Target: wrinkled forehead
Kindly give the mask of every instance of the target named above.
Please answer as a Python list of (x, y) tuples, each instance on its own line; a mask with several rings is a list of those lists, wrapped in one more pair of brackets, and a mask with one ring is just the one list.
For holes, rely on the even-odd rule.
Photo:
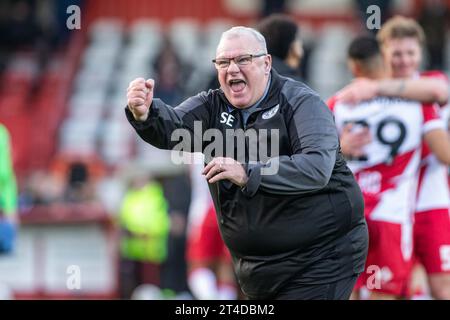
[(217, 47), (216, 52), (216, 57), (234, 57), (238, 55), (247, 54), (255, 54), (260, 52), (264, 50), (261, 45), (258, 41), (253, 35), (244, 33), (245, 34), (232, 34), (230, 35), (224, 34), (221, 39)]

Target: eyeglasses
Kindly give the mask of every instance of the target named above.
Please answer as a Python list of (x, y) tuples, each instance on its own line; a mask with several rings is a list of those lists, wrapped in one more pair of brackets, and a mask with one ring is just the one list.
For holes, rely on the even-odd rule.
[(217, 69), (227, 69), (230, 65), (232, 60), (239, 66), (243, 66), (251, 64), (253, 58), (261, 57), (267, 55), (267, 53), (261, 53), (259, 54), (249, 54), (237, 56), (233, 58), (221, 58), (213, 59), (212, 61), (215, 65)]

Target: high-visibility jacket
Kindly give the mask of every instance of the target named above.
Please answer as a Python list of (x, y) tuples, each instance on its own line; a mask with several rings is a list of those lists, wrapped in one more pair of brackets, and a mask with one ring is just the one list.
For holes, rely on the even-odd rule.
[(0, 213), (4, 214), (5, 216), (15, 214), (17, 210), (17, 188), (16, 181), (12, 166), (10, 144), (10, 138), (7, 130), (4, 126), (0, 124)]
[(162, 187), (156, 183), (152, 182), (140, 189), (131, 189), (126, 194), (122, 206), (120, 214), (120, 223), (122, 228), (126, 231), (121, 240), (121, 254), (128, 259), (158, 263), (163, 262), (167, 256), (167, 240), (170, 226), (170, 222), (168, 214), (168, 206), (164, 196)]

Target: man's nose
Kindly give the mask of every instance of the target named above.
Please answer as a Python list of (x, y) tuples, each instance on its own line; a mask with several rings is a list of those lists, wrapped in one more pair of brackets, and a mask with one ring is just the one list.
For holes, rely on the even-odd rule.
[(236, 62), (233, 60), (231, 60), (227, 70), (228, 73), (235, 73), (240, 71), (240, 69)]

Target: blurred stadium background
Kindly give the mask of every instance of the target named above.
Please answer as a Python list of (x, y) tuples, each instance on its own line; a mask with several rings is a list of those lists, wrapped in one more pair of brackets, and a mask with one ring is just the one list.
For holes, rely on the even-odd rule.
[[(176, 104), (189, 95), (206, 89), (215, 71), (211, 62), (220, 34), (232, 25), (254, 25), (263, 15), (284, 5), (283, 10), (299, 22), (305, 53), (301, 68), (304, 81), (326, 99), (351, 80), (346, 67), (346, 49), (353, 36), (365, 30), (365, 16), (360, 11), (357, 4), (365, 1), (341, 0), (296, 0), (276, 1), (250, 0), (72, 0), (0, 1), (0, 121), (11, 133), (13, 163), (19, 187), (19, 215), (21, 224), (14, 254), (0, 257), (0, 283), (5, 286), (13, 298), (119, 298), (120, 223), (118, 218), (124, 196), (130, 183), (143, 169), (162, 184), (168, 204), (172, 238), (182, 239), (167, 244), (169, 253), (163, 264), (162, 286), (182, 295), (187, 289), (183, 275), (183, 256), (173, 257), (172, 252), (183, 252), (175, 247), (183, 244), (190, 193), (187, 167), (172, 165), (169, 153), (153, 148), (139, 140), (125, 119), (126, 89), (131, 80), (138, 76), (157, 78), (157, 95), (170, 103)], [(390, 3), (390, 14), (399, 13), (423, 20), (425, 1), (419, 0), (366, 1), (370, 4)], [(66, 23), (72, 13), (66, 11), (71, 4), (81, 7), (81, 29), (68, 30)], [(425, 29), (448, 36), (447, 22), (449, 1), (445, 1), (445, 20), (431, 19), (436, 25), (424, 25)], [(72, 291), (68, 286), (69, 266), (79, 267), (82, 287)], [(449, 41), (442, 42), (443, 58), (440, 66), (446, 73), (450, 55)]]

